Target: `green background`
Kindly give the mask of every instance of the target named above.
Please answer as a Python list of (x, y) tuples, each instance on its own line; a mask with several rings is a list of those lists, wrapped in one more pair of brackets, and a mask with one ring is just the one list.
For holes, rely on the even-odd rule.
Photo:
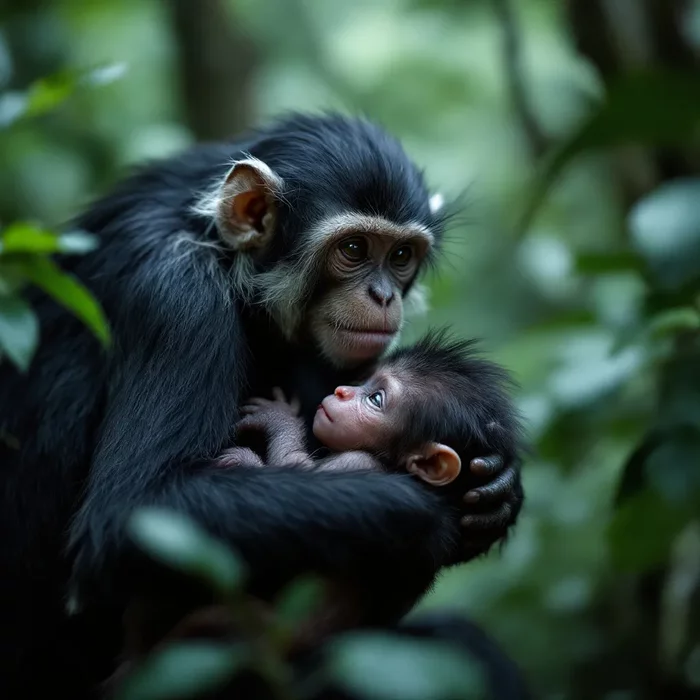
[[(138, 0), (15, 0), (4, 3), (0, 35), (0, 222), (7, 230), (18, 222), (57, 228), (138, 161), (174, 153), (198, 139), (221, 138), (287, 110), (338, 109), (375, 118), (400, 137), (436, 191), (464, 202), (436, 273), (429, 275), (430, 311), (406, 326), (406, 341), (433, 325), (450, 323), (459, 334), (483, 338), (482, 347), (514, 373), (520, 385), (518, 399), (534, 444), (523, 473), (527, 499), (519, 525), (502, 552), (447, 572), (421, 606), (460, 609), (484, 625), (524, 668), (539, 698), (660, 698), (700, 689), (700, 371), (698, 347), (700, 272), (699, 81), (700, 3), (663, 1), (449, 0), (202, 0), (198, 2)], [(17, 322), (17, 307), (0, 288), (0, 340), (11, 358), (32, 328)], [(0, 287), (13, 277), (0, 254)], [(551, 185), (540, 199), (536, 190), (551, 171)], [(74, 78), (104, 65), (90, 82)]]

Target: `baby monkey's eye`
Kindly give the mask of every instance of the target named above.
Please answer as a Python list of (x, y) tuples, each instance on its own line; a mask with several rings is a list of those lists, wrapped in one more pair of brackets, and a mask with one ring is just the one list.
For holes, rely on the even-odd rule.
[(367, 397), (369, 402), (373, 404), (377, 408), (382, 408), (383, 404), (383, 396), (381, 392), (377, 391), (378, 392), (374, 392)]

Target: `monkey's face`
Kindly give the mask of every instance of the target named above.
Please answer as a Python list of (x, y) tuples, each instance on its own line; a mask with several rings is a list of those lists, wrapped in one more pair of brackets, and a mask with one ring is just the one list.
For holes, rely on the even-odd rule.
[(377, 227), (374, 231), (359, 233), (353, 232), (333, 238), (326, 247), (322, 275), (318, 288), (324, 290), (309, 307), (307, 314), (308, 330), (323, 355), (336, 365), (345, 366), (379, 357), (398, 336), (403, 322), (403, 296), (410, 283), (415, 277), (429, 246), (429, 240), (419, 232), (384, 230)]
[(333, 366), (346, 367), (377, 359), (397, 338), (404, 319), (404, 300), (424, 260), (441, 241), (444, 218), (438, 211), (442, 205), (441, 197), (429, 197), (422, 175), (395, 140), (374, 126), (361, 121), (336, 118), (310, 120), (298, 116), (261, 139), (258, 150), (265, 161), (250, 153), (234, 163), (214, 192), (202, 198), (195, 208), (197, 213), (212, 217), (224, 246), (238, 252), (232, 263), (236, 292), (265, 309), (285, 339), (309, 341)]
[(361, 450), (373, 452), (379, 449), (397, 434), (400, 428), (405, 392), (403, 383), (398, 377), (382, 372), (372, 376), (365, 384), (358, 386), (338, 386), (333, 394), (324, 398), (315, 415), (313, 425), (314, 434), (323, 444), (335, 451)]

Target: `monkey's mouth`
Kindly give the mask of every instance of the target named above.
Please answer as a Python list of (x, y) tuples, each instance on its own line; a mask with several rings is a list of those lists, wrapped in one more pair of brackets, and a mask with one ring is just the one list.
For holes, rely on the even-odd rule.
[(317, 409), (317, 412), (321, 412), (329, 422), (333, 422), (333, 420), (323, 404), (324, 403), (320, 403)]
[(393, 329), (362, 328), (346, 326), (337, 324), (332, 324), (334, 331), (342, 337), (345, 342), (353, 346), (364, 347), (383, 347), (389, 344), (393, 339), (398, 331)]

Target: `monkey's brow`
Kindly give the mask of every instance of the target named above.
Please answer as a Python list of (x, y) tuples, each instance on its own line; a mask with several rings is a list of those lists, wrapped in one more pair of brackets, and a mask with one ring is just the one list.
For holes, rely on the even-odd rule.
[(380, 370), (374, 374), (369, 378), (367, 382), (367, 386), (374, 387), (380, 384), (382, 385), (386, 385), (390, 374), (384, 370)]

